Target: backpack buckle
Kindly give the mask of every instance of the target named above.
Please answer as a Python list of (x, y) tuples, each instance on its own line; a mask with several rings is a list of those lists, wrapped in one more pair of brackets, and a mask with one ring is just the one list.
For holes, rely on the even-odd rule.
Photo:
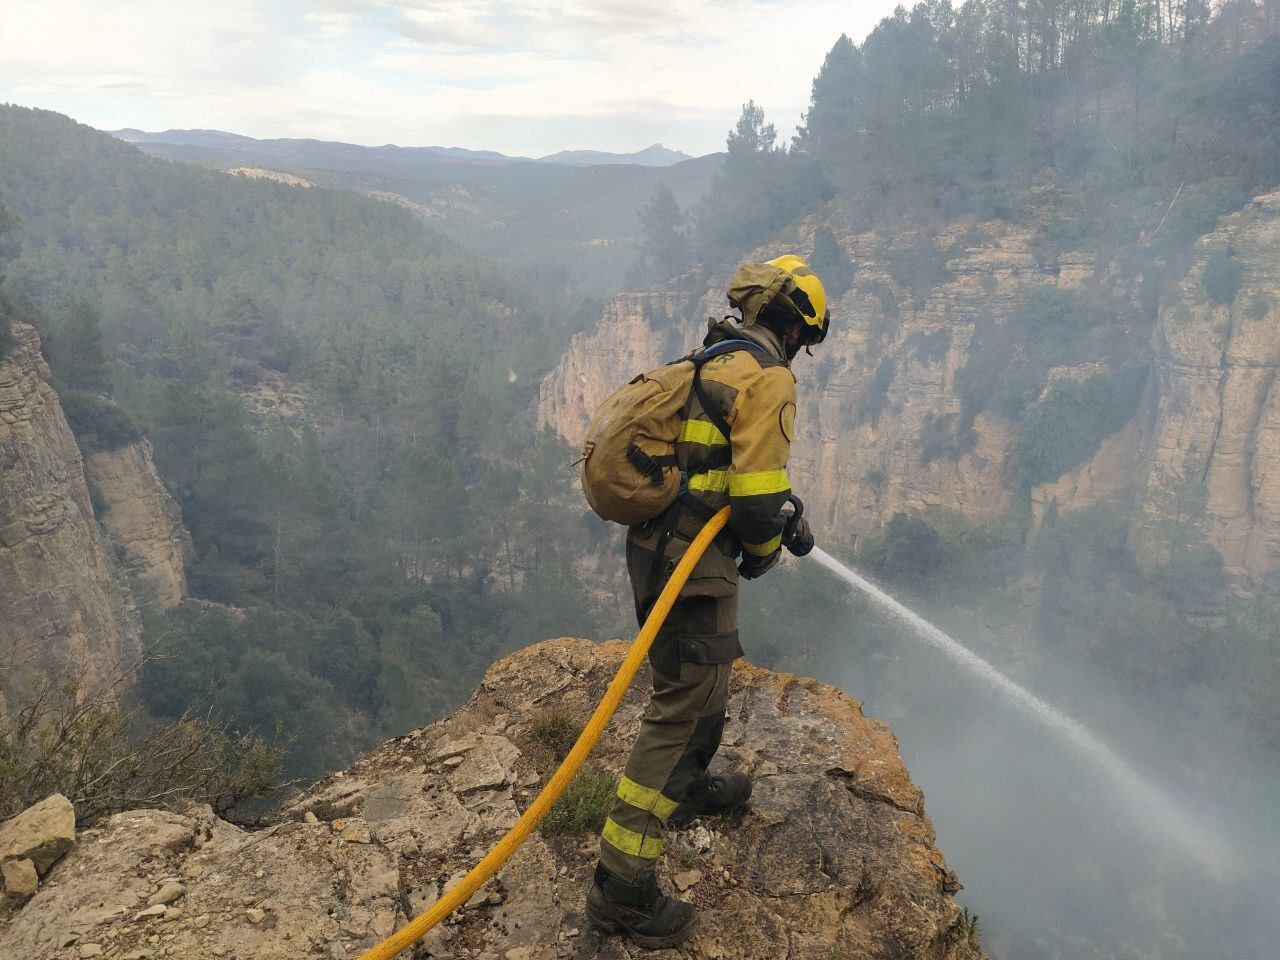
[(664, 481), (663, 466), (659, 459), (645, 452), (632, 443), (628, 445), (626, 452), (627, 459), (635, 466), (640, 473), (648, 478), (653, 485), (662, 486)]

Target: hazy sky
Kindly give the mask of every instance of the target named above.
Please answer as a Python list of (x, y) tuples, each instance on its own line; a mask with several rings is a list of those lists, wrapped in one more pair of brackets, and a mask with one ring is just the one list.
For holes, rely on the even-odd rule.
[(719, 149), (743, 102), (753, 97), (788, 137), (806, 106), (812, 77), (841, 31), (860, 41), (896, 0), (781, 2), (762, 0), (565, 0), (549, 3), (478, 0), (128, 0), (0, 0), (0, 101), (54, 109), (98, 128), (217, 128), (259, 137), (314, 137), (370, 144), (455, 145), (536, 156), (562, 148), (637, 149), (656, 141), (697, 155)]

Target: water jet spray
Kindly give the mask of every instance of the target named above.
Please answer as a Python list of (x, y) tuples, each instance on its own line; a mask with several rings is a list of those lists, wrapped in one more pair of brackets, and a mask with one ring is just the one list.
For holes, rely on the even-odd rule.
[(1086, 761), (1103, 769), (1122, 789), (1139, 821), (1152, 831), (1174, 841), (1189, 852), (1217, 877), (1221, 877), (1228, 864), (1228, 857), (1221, 841), (1210, 836), (1200, 824), (1195, 823), (1159, 790), (1133, 770), (1131, 766), (1083, 725), (1036, 696), (979, 656), (870, 581), (818, 547), (810, 554), (817, 562), (869, 598), (879, 607), (976, 678), (995, 688), (1015, 707), (1049, 729)]

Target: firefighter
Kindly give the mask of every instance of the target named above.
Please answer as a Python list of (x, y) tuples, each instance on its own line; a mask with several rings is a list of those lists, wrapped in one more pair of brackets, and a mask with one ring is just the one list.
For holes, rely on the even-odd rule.
[(725, 814), (743, 807), (752, 793), (749, 777), (739, 772), (712, 774), (707, 769), (719, 746), (725, 721), (732, 662), (743, 654), (738, 635), (738, 580), (758, 578), (774, 567), (784, 546), (798, 557), (812, 550), (814, 539), (790, 489), (786, 471), (797, 406), (791, 362), (800, 350), (823, 341), (831, 323), (822, 282), (801, 257), (788, 254), (763, 264), (743, 264), (730, 282), (729, 300), (742, 317), (710, 322), (704, 346), (744, 339), (750, 348), (723, 353), (701, 366), (701, 383), (684, 408), (675, 454), (688, 491), (661, 517), (629, 528), (625, 553), (638, 617), (642, 623), (687, 546), (710, 514), (729, 504), (730, 524), (698, 563), (649, 651), (653, 692), (601, 837), (599, 862), (587, 899), (587, 919), (600, 930), (621, 933), (642, 948), (671, 947), (688, 938), (697, 920), (694, 906), (660, 892), (655, 869), (668, 827), (681, 828), (700, 816)]

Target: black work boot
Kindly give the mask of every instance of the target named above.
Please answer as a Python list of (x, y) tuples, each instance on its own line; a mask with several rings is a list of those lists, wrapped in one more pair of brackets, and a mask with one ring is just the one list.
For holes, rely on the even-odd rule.
[(713, 775), (707, 778), (701, 786), (692, 791), (685, 801), (679, 804), (669, 817), (668, 824), (672, 829), (683, 829), (699, 816), (724, 814), (744, 806), (752, 793), (752, 783), (747, 774), (736, 772), (720, 775)]
[(644, 880), (635, 884), (624, 882), (610, 873), (601, 865), (597, 865), (593, 882), (587, 896), (586, 915), (592, 926), (606, 933), (620, 933), (641, 948), (654, 949), (674, 947), (687, 939), (696, 925), (697, 913), (692, 905), (661, 893), (655, 875), (651, 874)]

